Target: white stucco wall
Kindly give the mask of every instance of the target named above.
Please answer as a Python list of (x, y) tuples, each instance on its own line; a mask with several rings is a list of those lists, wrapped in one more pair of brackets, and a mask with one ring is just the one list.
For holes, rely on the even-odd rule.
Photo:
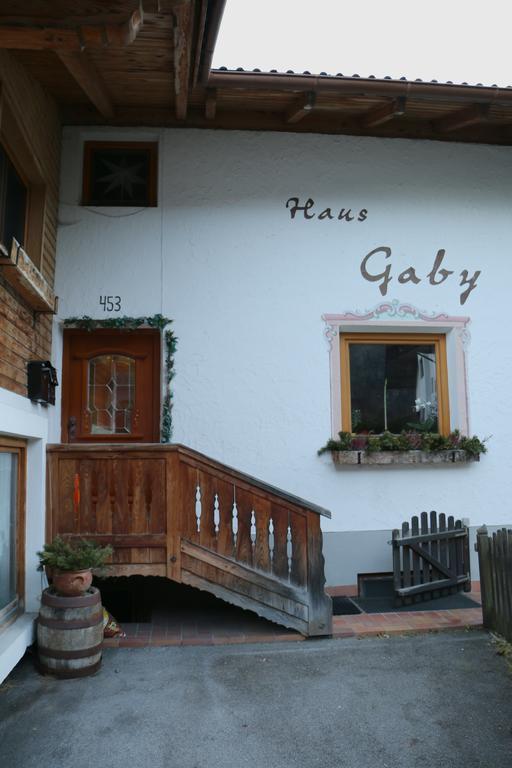
[[(105, 318), (99, 295), (121, 295), (123, 315), (163, 313), (173, 318), (179, 342), (176, 357), (174, 439), (332, 510), (332, 520), (321, 523), (325, 531), (388, 529), (420, 511), (434, 509), (470, 519), (471, 523), (509, 524), (512, 487), (510, 456), (512, 350), (508, 324), (512, 284), (511, 247), (512, 154), (509, 148), (412, 141), (308, 135), (181, 130), (101, 130), (67, 128), (64, 134), (56, 290), (60, 300), (60, 318), (85, 314)], [(363, 257), (378, 245), (392, 247), (392, 279), (386, 299), (407, 302), (427, 312), (470, 316), (471, 340), (467, 351), (470, 430), (482, 437), (490, 434), (489, 452), (479, 464), (448, 467), (335, 469), (328, 455), (320, 458), (315, 453), (330, 435), (329, 354), (321, 314), (371, 309), (383, 300), (376, 283), (365, 282), (359, 270)], [(151, 209), (87, 209), (79, 206), (81, 191), (82, 141), (93, 138), (159, 140), (159, 207)], [(327, 206), (368, 210), (366, 222), (291, 218), (284, 202), (292, 196), (314, 199), (317, 214)], [(424, 279), (439, 248), (447, 250), (443, 267), (456, 273), (440, 285), (398, 283), (398, 274), (412, 264)], [(462, 308), (459, 273), (482, 270), (475, 288)], [(51, 426), (51, 439), (59, 439), (58, 418)]]

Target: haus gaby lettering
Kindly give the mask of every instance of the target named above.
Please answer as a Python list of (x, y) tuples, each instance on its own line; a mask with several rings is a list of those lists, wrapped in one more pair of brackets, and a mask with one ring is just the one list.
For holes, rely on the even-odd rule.
[[(298, 219), (310, 221), (315, 219), (319, 221), (332, 220), (346, 222), (365, 222), (368, 217), (368, 210), (364, 208), (358, 211), (343, 207), (331, 206), (324, 208), (320, 211), (315, 209), (315, 201), (311, 198), (307, 198), (302, 205), (299, 196), (289, 197), (285, 204), (292, 220)], [(393, 264), (390, 260), (392, 255), (391, 247), (379, 246), (367, 254), (362, 261), (360, 267), (361, 274), (365, 280), (379, 283), (379, 289), (382, 295), (386, 296), (389, 284), (394, 278)], [(455, 271), (442, 266), (445, 258), (445, 249), (439, 249), (433, 261), (431, 270), (423, 275), (413, 264), (400, 272), (396, 278), (399, 284), (418, 284), (426, 280), (431, 286), (439, 286), (454, 275)], [(477, 281), (482, 271), (476, 269), (471, 276), (469, 270), (464, 269), (452, 279), (459, 280), (459, 288), (464, 289), (460, 294), (460, 304), (464, 305), (471, 293), (477, 286)]]
[(363, 222), (367, 219), (368, 213), (368, 209), (362, 209), (358, 211), (354, 211), (350, 208), (341, 208), (327, 207), (319, 212), (314, 211), (315, 202), (312, 198), (308, 198), (303, 205), (299, 205), (300, 201), (299, 197), (290, 197), (285, 204), (290, 213), (291, 219), (295, 219), (296, 215), (302, 213), (303, 220), (312, 220), (316, 218), (319, 220), (334, 220), (350, 222), (355, 220), (359, 222)]
[[(386, 260), (391, 259), (392, 249), (386, 246), (380, 246), (369, 252), (362, 261), (360, 267), (361, 274), (365, 280), (379, 283), (379, 290), (384, 297), (387, 293), (389, 283), (394, 279), (392, 262)], [(398, 283), (403, 284), (413, 283), (418, 284), (426, 279), (431, 286), (441, 285), (454, 274), (454, 270), (450, 270), (442, 267), (445, 256), (445, 250), (439, 248), (433, 262), (432, 269), (425, 275), (418, 274), (416, 267), (410, 266), (398, 274), (397, 279)], [(482, 271), (477, 270), (470, 277), (468, 269), (463, 269), (455, 279), (460, 278), (459, 286), (464, 289), (460, 295), (460, 304), (464, 305), (472, 291), (476, 288), (477, 281)]]

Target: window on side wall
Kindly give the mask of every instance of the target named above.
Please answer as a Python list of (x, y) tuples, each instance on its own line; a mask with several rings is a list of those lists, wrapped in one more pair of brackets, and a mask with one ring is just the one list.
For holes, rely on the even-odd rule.
[(28, 188), (21, 176), (14, 165), (2, 144), (0, 144), (0, 242), (8, 249), (14, 237), (20, 245), (25, 243), (25, 236), (28, 193)]
[(22, 131), (15, 117), (8, 100), (4, 97), (0, 117), (0, 244), (4, 253), (11, 253), (14, 239), (23, 249), (36, 267), (41, 269), (46, 196), (46, 190), (41, 170), (30, 145), (30, 141)]
[(413, 430), (448, 434), (450, 430), (449, 401), (447, 371), (446, 339), (444, 334), (412, 334), (355, 333), (341, 335), (340, 343), (341, 399), (342, 430), (360, 434), (378, 434), (387, 431), (397, 434), (405, 430)]

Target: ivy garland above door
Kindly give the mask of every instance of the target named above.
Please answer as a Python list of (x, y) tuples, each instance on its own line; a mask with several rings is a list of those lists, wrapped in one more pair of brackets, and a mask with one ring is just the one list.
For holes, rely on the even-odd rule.
[(173, 427), (172, 422), (173, 395), (171, 383), (175, 373), (174, 366), (174, 358), (178, 340), (173, 331), (169, 329), (164, 331), (165, 327), (171, 324), (172, 320), (160, 314), (147, 317), (132, 317), (124, 316), (105, 319), (95, 319), (88, 316), (66, 318), (63, 322), (64, 327), (92, 331), (98, 329), (119, 329), (134, 330), (144, 327), (159, 329), (163, 334), (165, 346), (165, 366), (164, 370), (165, 382), (165, 393), (162, 404), (161, 429), (161, 443), (171, 443)]

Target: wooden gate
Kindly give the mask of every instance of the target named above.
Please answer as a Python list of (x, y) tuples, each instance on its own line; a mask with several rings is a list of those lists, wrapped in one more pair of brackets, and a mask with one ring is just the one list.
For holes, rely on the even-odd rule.
[(488, 535), (487, 527), (483, 526), (477, 530), (477, 541), (474, 547), (478, 553), (480, 576), (483, 618), (483, 623), (486, 628), (493, 629), (503, 635), (508, 641), (512, 642), (512, 529), (502, 529)]
[(47, 536), (86, 537), (114, 547), (111, 575), (161, 575), (209, 592), (222, 599), (308, 635), (331, 634), (332, 604), (324, 589), (325, 580), (320, 515), (331, 515), (325, 510), (235, 470), (181, 445), (56, 445), (48, 447), (48, 481)]
[(425, 511), (421, 515), (421, 523), (417, 516), (412, 517), (410, 527), (408, 522), (403, 522), (401, 532), (396, 528), (392, 533), (394, 586), (397, 605), (435, 598), (464, 589), (470, 591), (469, 530), (460, 520), (455, 521), (452, 515), (447, 518), (444, 513), (438, 514), (432, 510), (429, 517)]

